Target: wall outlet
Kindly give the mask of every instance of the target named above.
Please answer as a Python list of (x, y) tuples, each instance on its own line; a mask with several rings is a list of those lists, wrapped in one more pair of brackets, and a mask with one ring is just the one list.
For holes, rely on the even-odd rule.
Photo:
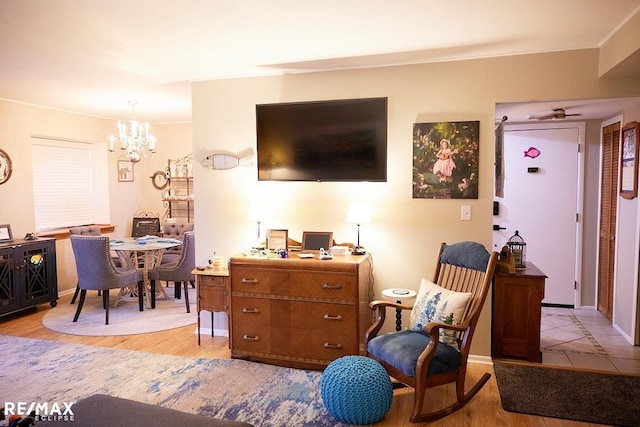
[(461, 205), (461, 220), (464, 221), (469, 221), (472, 219), (471, 216), (471, 206), (467, 205), (463, 205), (462, 207)]

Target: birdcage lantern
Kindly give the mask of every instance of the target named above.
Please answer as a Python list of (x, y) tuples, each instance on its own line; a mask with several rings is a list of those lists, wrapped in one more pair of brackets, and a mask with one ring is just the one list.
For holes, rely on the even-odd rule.
[(519, 231), (517, 229), (514, 235), (509, 239), (507, 243), (514, 257), (515, 264), (516, 268), (526, 268), (526, 243), (523, 238), (519, 235)]

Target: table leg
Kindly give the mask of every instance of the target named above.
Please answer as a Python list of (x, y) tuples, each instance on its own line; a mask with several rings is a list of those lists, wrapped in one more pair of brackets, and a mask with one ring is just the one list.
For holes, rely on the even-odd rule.
[[(402, 311), (400, 308), (396, 308), (396, 331), (401, 331), (402, 327)], [(397, 300), (397, 304), (401, 304), (401, 300)]]

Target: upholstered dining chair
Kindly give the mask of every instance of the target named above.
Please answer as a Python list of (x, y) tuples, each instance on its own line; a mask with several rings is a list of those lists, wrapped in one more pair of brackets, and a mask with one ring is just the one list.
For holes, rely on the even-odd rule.
[[(465, 381), (468, 356), (474, 332), (493, 277), (498, 253), (489, 253), (481, 244), (473, 242), (462, 242), (451, 245), (442, 244), (439, 251), (433, 282), (423, 279), (413, 307), (387, 301), (374, 301), (369, 304), (376, 316), (374, 323), (367, 331), (365, 338), (368, 356), (378, 361), (394, 379), (414, 389), (414, 402), (410, 422), (424, 422), (441, 418), (463, 407), (488, 381), (491, 375), (486, 372), (474, 386), (465, 393)], [(456, 400), (444, 408), (428, 411), (423, 410), (426, 389), (455, 382)], [(410, 326), (405, 330), (378, 335), (385, 321), (387, 307), (411, 310)]]
[(76, 263), (80, 296), (73, 322), (77, 322), (85, 300), (87, 290), (97, 290), (102, 291), (103, 305), (105, 312), (105, 324), (109, 325), (109, 290), (138, 284), (139, 311), (143, 311), (143, 297), (144, 293), (142, 272), (134, 268), (116, 267), (110, 254), (109, 238), (100, 236), (82, 236), (72, 235), (70, 237)]
[[(171, 222), (173, 223), (163, 223), (162, 236), (165, 238), (171, 238), (183, 241), (184, 233), (190, 231), (194, 231), (194, 223)], [(179, 261), (183, 246), (177, 246), (172, 248), (168, 248), (164, 253), (160, 264), (171, 264)]]
[[(93, 236), (100, 236), (101, 232), (100, 227), (96, 225), (89, 225), (87, 226), (72, 227), (69, 230), (70, 235)], [(73, 296), (69, 304), (74, 304), (77, 298), (80, 291), (79, 285), (77, 286)], [(121, 267), (121, 260), (116, 256), (112, 256), (114, 263), (117, 267)], [(99, 290), (98, 292), (99, 296), (101, 293)]]
[(182, 283), (184, 286), (184, 290), (187, 313), (190, 313), (188, 286), (189, 282), (195, 287), (195, 277), (192, 272), (195, 267), (195, 231), (189, 231), (184, 233), (183, 238), (182, 250), (178, 261), (170, 264), (162, 264), (153, 269), (149, 273), (149, 278), (151, 281), (151, 287), (152, 307), (155, 307), (155, 281), (161, 281), (174, 282), (175, 290), (175, 298), (180, 299), (181, 287)]

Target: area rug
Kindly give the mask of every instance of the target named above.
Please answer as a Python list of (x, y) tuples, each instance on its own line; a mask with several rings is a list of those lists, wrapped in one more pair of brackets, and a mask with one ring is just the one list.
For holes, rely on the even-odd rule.
[(246, 422), (262, 427), (303, 426), (345, 426), (332, 417), (324, 407), (320, 393), (321, 372), (280, 367), (246, 361), (182, 357), (5, 336), (0, 336), (0, 363), (3, 372), (0, 384), (0, 396), (7, 402), (59, 402), (74, 402), (98, 393), (154, 404), (190, 413)]
[[(109, 313), (109, 325), (105, 325), (105, 313), (102, 307), (102, 297), (97, 295), (95, 291), (88, 291), (81, 313), (77, 322), (73, 321), (78, 302), (74, 304), (62, 303), (51, 309), (43, 316), (42, 323), (46, 328), (62, 333), (74, 335), (103, 336), (125, 335), (140, 334), (171, 329), (197, 323), (196, 302), (196, 294), (195, 289), (189, 287), (189, 297), (191, 313), (187, 313), (184, 297), (180, 300), (173, 298), (174, 292), (173, 287), (165, 289), (170, 299), (158, 298), (156, 302), (156, 309), (150, 309), (145, 306), (144, 311), (139, 311), (139, 305), (137, 297), (120, 299), (116, 307), (111, 306)], [(112, 295), (112, 304), (116, 297)]]
[(640, 426), (640, 376), (633, 376), (541, 367), (521, 364), (495, 362), (494, 367), (502, 405), (506, 411), (602, 424), (621, 426)]

